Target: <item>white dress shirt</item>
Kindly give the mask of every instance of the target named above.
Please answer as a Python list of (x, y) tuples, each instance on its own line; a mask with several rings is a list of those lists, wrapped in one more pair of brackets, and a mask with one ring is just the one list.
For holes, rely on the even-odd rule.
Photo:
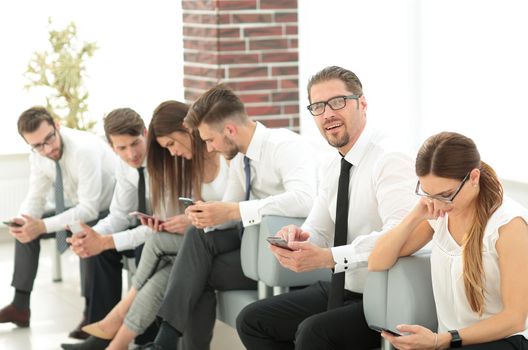
[[(110, 204), (113, 192), (115, 180), (114, 176), (116, 161), (116, 156), (107, 143), (101, 138), (88, 132), (61, 127), (59, 132), (62, 139), (63, 149), (63, 154), (59, 162), (62, 173), (65, 204), (69, 209), (57, 215), (43, 219), (47, 232), (54, 232), (65, 229), (67, 225), (76, 220), (88, 222), (96, 219), (101, 211), (107, 210)], [(18, 213), (40, 218), (44, 214), (47, 195), (53, 190), (56, 176), (56, 170), (54, 161), (34, 151), (30, 156), (30, 174), (29, 191)]]
[(246, 184), (243, 159), (244, 155), (240, 153), (233, 159), (230, 165), (229, 181), (222, 201), (239, 202), (240, 211), (243, 227), (260, 224), (263, 215), (278, 215), (290, 217), (305, 217), (311, 208), (316, 191), (316, 174), (314, 162), (307, 151), (308, 147), (299, 135), (286, 129), (269, 129), (260, 123), (257, 123), (256, 129), (248, 147), (246, 155), (250, 160), (251, 175), (250, 179), (251, 185), (250, 200), (245, 201)]
[(414, 191), (416, 180), (413, 159), (404, 152), (397, 151), (398, 148), (378, 131), (372, 129), (367, 125), (352, 148), (345, 156), (346, 160), (352, 164), (349, 186), (349, 206), (347, 244), (339, 247), (333, 247), (335, 224), (337, 195), (341, 156), (337, 153), (329, 163), (321, 168), (322, 173), (317, 199), (302, 229), (310, 233), (310, 241), (322, 247), (331, 247), (335, 264), (334, 273), (346, 271), (345, 288), (351, 291), (362, 293), (367, 272), (366, 267), (370, 253), (379, 237), (400, 222), (413, 207), (417, 201)]
[[(97, 232), (101, 234), (112, 234), (116, 250), (120, 251), (132, 249), (144, 243), (152, 231), (148, 226), (140, 225), (131, 229), (127, 229), (137, 223), (137, 218), (127, 215), (131, 212), (138, 210), (138, 184), (139, 176), (138, 169), (130, 166), (125, 162), (119, 159), (116, 169), (116, 185), (110, 208), (110, 212), (108, 216), (98, 222), (93, 228)], [(149, 181), (148, 173), (145, 166), (144, 171), (145, 178), (145, 190), (146, 198), (149, 199)], [(150, 201), (146, 199), (147, 209), (147, 213), (151, 213)]]
[[(503, 309), (499, 260), (496, 244), (499, 237), (499, 229), (518, 216), (528, 223), (528, 210), (506, 196), (503, 203), (492, 215), (486, 225), (483, 236), (482, 258), (484, 277), (485, 302), (482, 316), (472, 310), (466, 296), (463, 275), (463, 250), (452, 237), (448, 229), (449, 213), (435, 221), (428, 221), (435, 232), (432, 241), (433, 245), (431, 259), (432, 284), (438, 319), (438, 332), (445, 332), (449, 330), (465, 328), (500, 313)], [(528, 339), (528, 320), (525, 320), (525, 331), (517, 333)]]

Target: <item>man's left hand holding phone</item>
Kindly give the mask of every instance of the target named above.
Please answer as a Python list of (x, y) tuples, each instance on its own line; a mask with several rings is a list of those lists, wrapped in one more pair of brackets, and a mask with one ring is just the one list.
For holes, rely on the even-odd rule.
[(10, 234), (20, 242), (25, 243), (32, 241), (45, 232), (46, 228), (42, 220), (41, 219), (37, 219), (31, 216), (22, 214), (22, 218), (14, 218), (3, 222), (9, 229)]

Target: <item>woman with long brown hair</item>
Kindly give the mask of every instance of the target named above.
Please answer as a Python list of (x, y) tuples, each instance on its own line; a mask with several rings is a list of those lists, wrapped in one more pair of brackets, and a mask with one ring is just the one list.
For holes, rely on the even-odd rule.
[(461, 347), (465, 349), (528, 349), (528, 305), (526, 298), (528, 287), (528, 210), (504, 195), (502, 186), (494, 170), (480, 159), (479, 153), (473, 141), (459, 133), (443, 132), (428, 138), (420, 149), (416, 159), (416, 173), (419, 179), (415, 193), (421, 197), (417, 205), (398, 226), (379, 239), (369, 258), (369, 270), (382, 270), (390, 268), (400, 256), (409, 256), (432, 240), (431, 267), (432, 281), (438, 320), (438, 333), (418, 325), (400, 325), (396, 328), (407, 335), (397, 337), (383, 331), (382, 335), (399, 349), (444, 349)]
[[(128, 345), (137, 335), (142, 334), (155, 319), (161, 303), (171, 268), (182, 242), (184, 233), (190, 222), (183, 213), (185, 208), (178, 198), (187, 197), (205, 201), (221, 200), (227, 181), (228, 166), (226, 160), (217, 152), (208, 152), (197, 131), (190, 131), (182, 124), (190, 106), (176, 101), (167, 101), (160, 104), (155, 110), (149, 127), (147, 139), (147, 168), (150, 180), (150, 192), (153, 211), (156, 215), (156, 220), (141, 219), (142, 224), (150, 226), (156, 232), (146, 241), (138, 268), (132, 280), (132, 287), (126, 295), (103, 320), (84, 327), (83, 330), (92, 335), (84, 343), (68, 345), (65, 349), (128, 349)], [(208, 325), (202, 325), (202, 333), (196, 336), (190, 333), (185, 341), (209, 345)], [(169, 213), (180, 213), (170, 217)]]

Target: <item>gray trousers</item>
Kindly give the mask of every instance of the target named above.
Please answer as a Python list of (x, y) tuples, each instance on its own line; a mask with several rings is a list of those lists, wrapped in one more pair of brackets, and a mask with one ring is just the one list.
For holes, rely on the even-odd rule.
[[(17, 239), (15, 242), (15, 259), (13, 276), (11, 285), (16, 289), (27, 292), (31, 292), (33, 288), (35, 278), (37, 273), (40, 254), (40, 241), (45, 237), (42, 235), (37, 238), (27, 243), (20, 243)], [(85, 282), (88, 278), (91, 272), (87, 259), (80, 259), (81, 290), (81, 294), (83, 297), (87, 295), (87, 287)], [(98, 219), (88, 223), (89, 227), (93, 225), (100, 219), (105, 217), (108, 213), (108, 211), (100, 213), (100, 214)], [(47, 212), (42, 217), (48, 217), (55, 214)]]
[[(124, 320), (126, 327), (138, 334), (143, 333), (147, 328), (154, 321), (162, 303), (164, 294), (172, 267), (182, 243), (184, 237), (176, 234), (162, 233), (157, 233), (148, 238), (144, 246), (140, 263), (132, 281), (133, 286), (138, 292)], [(201, 350), (208, 349), (212, 333), (209, 335), (201, 329), (205, 321), (215, 317), (214, 311), (211, 315), (211, 310), (215, 310), (216, 304), (216, 298), (214, 292), (204, 294), (200, 300), (193, 316), (190, 321), (196, 332), (187, 332), (183, 338), (183, 350)]]
[(155, 319), (163, 298), (163, 296), (171, 269), (183, 239), (182, 235), (159, 232), (151, 235), (145, 243), (139, 264), (132, 280), (132, 285), (138, 292), (124, 320), (125, 325), (131, 330), (138, 334), (142, 334)]
[[(216, 314), (216, 300), (215, 289), (223, 290), (238, 289), (256, 289), (256, 282), (244, 276), (242, 270), (240, 262), (240, 228), (213, 231), (207, 233), (193, 227), (185, 233), (182, 246), (172, 268), (164, 298), (158, 315), (184, 335), (184, 341), (187, 333), (196, 334), (201, 333), (201, 349), (208, 349), (212, 335)], [(214, 303), (209, 301), (214, 298)], [(199, 322), (195, 319), (199, 317)]]

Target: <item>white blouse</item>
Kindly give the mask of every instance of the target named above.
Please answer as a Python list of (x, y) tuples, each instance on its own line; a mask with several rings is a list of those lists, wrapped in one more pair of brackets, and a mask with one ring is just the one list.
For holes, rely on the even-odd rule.
[[(432, 282), (438, 320), (438, 332), (464, 328), (486, 319), (501, 312), (503, 308), (500, 281), (499, 257), (496, 248), (496, 243), (499, 237), (499, 228), (510, 222), (513, 218), (522, 217), (528, 223), (528, 210), (509, 198), (505, 197), (503, 203), (490, 218), (486, 226), (483, 239), (483, 266), (485, 278), (484, 282), (485, 292), (485, 304), (482, 316), (472, 310), (466, 297), (464, 286), (462, 256), (462, 247), (458, 245), (451, 235), (448, 229), (448, 215), (435, 221), (428, 221), (435, 232), (432, 241), (433, 245), (431, 259)], [(528, 321), (524, 331), (519, 333), (528, 339)]]
[(211, 182), (207, 183), (202, 183), (201, 189), (202, 197), (203, 201), (218, 201), (222, 200), (223, 195), (225, 191), (228, 180), (229, 166), (225, 158), (220, 154), (220, 159), (219, 170), (217, 176)]

